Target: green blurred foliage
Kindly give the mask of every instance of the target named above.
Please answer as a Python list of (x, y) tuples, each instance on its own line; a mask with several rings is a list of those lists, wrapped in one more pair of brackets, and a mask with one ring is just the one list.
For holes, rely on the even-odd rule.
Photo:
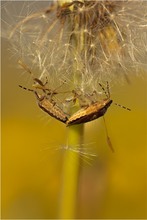
[[(5, 40), (2, 45), (2, 218), (57, 218), (58, 206), (60, 198), (60, 186), (62, 174), (62, 165), (63, 147), (66, 142), (66, 129), (65, 125), (50, 117), (39, 109), (35, 102), (35, 97), (30, 93), (19, 88), (19, 84), (27, 87), (30, 78), (21, 70), (17, 68), (17, 62), (13, 59), (10, 60), (10, 54), (7, 53), (7, 46)], [(86, 158), (81, 157), (81, 170), (79, 178), (79, 183), (78, 200), (77, 205), (78, 209), (77, 218), (142, 218), (147, 219), (147, 214), (146, 210), (147, 204), (147, 180), (146, 176), (147, 170), (146, 162), (147, 156), (147, 139), (146, 135), (147, 129), (147, 80), (146, 73), (142, 73), (142, 77), (136, 77), (130, 74), (131, 84), (117, 85), (112, 88), (112, 98), (118, 103), (131, 108), (131, 113), (114, 105), (111, 106), (105, 117), (111, 141), (116, 153), (112, 153), (107, 144), (103, 120), (99, 119), (89, 123), (85, 127), (85, 146), (82, 147), (88, 152), (89, 150), (98, 155), (93, 160), (92, 157)]]

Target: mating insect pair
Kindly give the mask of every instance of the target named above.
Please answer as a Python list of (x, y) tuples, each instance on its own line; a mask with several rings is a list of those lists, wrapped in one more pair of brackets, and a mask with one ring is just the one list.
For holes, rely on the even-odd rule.
[[(44, 111), (51, 116), (64, 123), (68, 126), (84, 123), (94, 120), (104, 115), (111, 104), (112, 104), (113, 100), (110, 99), (110, 95), (108, 83), (107, 84), (107, 93), (105, 90), (103, 86), (99, 83), (102, 89), (106, 96), (106, 98), (100, 101), (96, 101), (91, 103), (90, 105), (86, 105), (82, 107), (72, 115), (69, 114), (64, 112), (62, 108), (53, 100), (53, 96), (58, 94), (57, 91), (57, 87), (56, 89), (52, 91), (44, 86), (48, 83), (43, 84), (43, 82), (35, 77), (34, 81), (38, 83), (36, 85), (35, 87), (40, 89), (44, 92), (41, 96), (36, 90), (26, 88), (21, 86), (20, 87), (29, 91), (33, 92), (36, 96), (38, 102), (38, 106)], [(75, 98), (73, 98), (73, 100), (77, 99), (81, 99), (76, 96), (76, 92), (72, 91), (74, 94)], [(126, 109), (130, 111), (130, 109), (120, 105), (113, 103), (115, 104)], [(60, 86), (58, 88), (62, 86), (60, 84)]]

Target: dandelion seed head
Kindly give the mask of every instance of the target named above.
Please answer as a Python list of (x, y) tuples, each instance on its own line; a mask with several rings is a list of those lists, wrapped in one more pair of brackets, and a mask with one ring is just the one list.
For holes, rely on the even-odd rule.
[[(47, 76), (51, 85), (56, 85), (65, 80), (68, 82), (63, 85), (64, 89), (71, 90), (77, 90), (78, 88), (86, 94), (90, 94), (96, 90), (99, 95), (101, 92), (97, 82), (108, 82), (112, 84), (119, 83), (129, 78), (130, 72), (137, 73), (141, 68), (146, 69), (147, 49), (147, 18), (146, 14), (147, 8), (147, 2), (145, 1), (84, 1), (68, 1), (62, 2), (58, 1), (46, 2), (38, 11), (37, 3), (30, 4), (24, 3), (20, 13), (12, 19), (8, 10), (9, 5), (5, 5), (3, 9), (13, 21), (12, 25), (7, 21), (3, 26), (8, 28), (4, 35), (9, 39), (12, 46), (12, 55), (17, 59), (22, 59), (31, 69), (34, 76), (44, 80)], [(64, 96), (67, 100), (71, 95), (71, 93)]]

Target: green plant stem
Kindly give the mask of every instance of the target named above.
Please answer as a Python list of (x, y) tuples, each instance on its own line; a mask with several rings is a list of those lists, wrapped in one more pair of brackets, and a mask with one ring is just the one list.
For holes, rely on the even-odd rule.
[[(66, 151), (65, 149), (63, 161), (62, 180), (61, 192), (60, 203), (59, 218), (73, 219), (77, 216), (75, 216), (76, 211), (77, 199), (78, 186), (79, 172), (80, 156), (77, 149), (77, 153), (76, 151), (76, 146), (78, 149), (81, 144), (83, 136), (83, 133), (84, 125), (75, 125), (67, 128), (68, 130), (67, 150)], [(74, 147), (75, 151), (71, 150), (72, 147)]]
[[(80, 161), (80, 154), (79, 150), (80, 146), (83, 141), (84, 126), (85, 125), (81, 124), (80, 125), (76, 125), (70, 126), (66, 129), (68, 129), (67, 142), (67, 148), (64, 153), (63, 163), (62, 176), (61, 195), (60, 199), (60, 203), (59, 218), (64, 219), (75, 219), (76, 217), (77, 196), (78, 190), (79, 175)], [(78, 22), (76, 15), (71, 21), (72, 27), (71, 25), (71, 30), (74, 30), (75, 32), (71, 41), (72, 42), (70, 42), (75, 49), (75, 58), (77, 53), (79, 54), (82, 52), (84, 45), (84, 32), (79, 25), (79, 20)], [(76, 63), (73, 63), (74, 82), (79, 86), (82, 79), (82, 76), (77, 75), (77, 68)], [(79, 100), (77, 100), (73, 109), (71, 109), (71, 114), (75, 113), (76, 111), (80, 109), (80, 105), (78, 101)], [(59, 1), (61, 5), (64, 2), (68, 2), (67, 0), (62, 1)], [(80, 27), (80, 34), (78, 34), (79, 30)], [(74, 148), (73, 150), (71, 149)]]

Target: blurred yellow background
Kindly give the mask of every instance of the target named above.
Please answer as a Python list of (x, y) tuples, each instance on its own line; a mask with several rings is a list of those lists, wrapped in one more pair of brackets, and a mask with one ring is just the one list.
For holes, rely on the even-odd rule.
[[(35, 97), (30, 93), (19, 88), (19, 84), (27, 87), (28, 78), (22, 74), (22, 70), (17, 69), (17, 64), (15, 60), (10, 58), (8, 51), (8, 46), (5, 40), (2, 43), (2, 218), (57, 218), (58, 206), (60, 198), (60, 188), (62, 172), (62, 164), (63, 148), (66, 143), (66, 135), (67, 129), (65, 125), (50, 117), (39, 109), (36, 103)], [(141, 73), (141, 77), (137, 77), (130, 74), (131, 84), (117, 85), (112, 88), (112, 99), (116, 102), (132, 109), (130, 112), (114, 105), (111, 106), (105, 117), (111, 141), (116, 153), (112, 153), (107, 144), (103, 120), (99, 119), (89, 123), (85, 127), (85, 144), (83, 147), (87, 153), (90, 152), (98, 155), (95, 157), (83, 158), (81, 154), (81, 170), (79, 180), (79, 189), (77, 206), (78, 208), (77, 218), (109, 218), (124, 219), (147, 218), (147, 166), (146, 162), (147, 156), (147, 80), (146, 73)]]

